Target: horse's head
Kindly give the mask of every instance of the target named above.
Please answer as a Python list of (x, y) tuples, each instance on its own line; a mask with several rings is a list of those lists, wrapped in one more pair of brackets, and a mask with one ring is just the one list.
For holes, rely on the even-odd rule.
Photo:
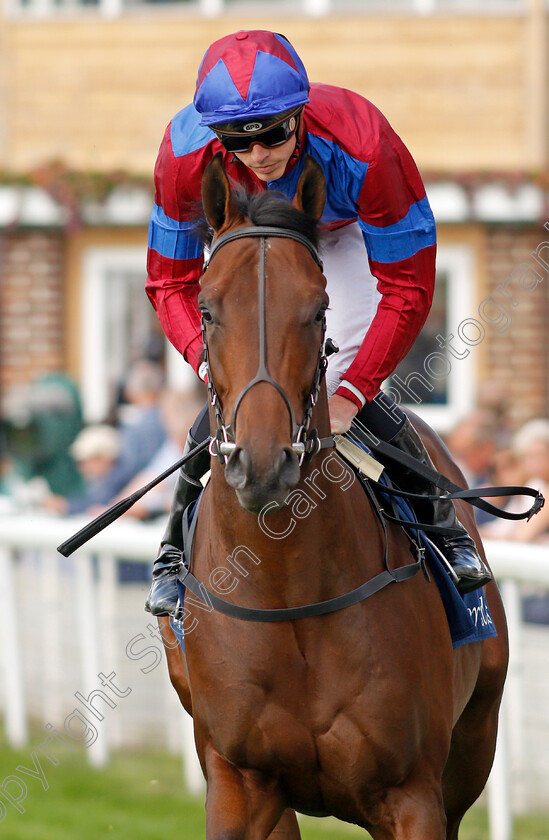
[(325, 180), (320, 166), (311, 158), (306, 159), (293, 204), (281, 196), (265, 193), (250, 197), (232, 191), (219, 154), (208, 166), (202, 180), (202, 198), (206, 219), (215, 232), (210, 261), (202, 279), (198, 305), (202, 313), (211, 387), (210, 394), (216, 404), (216, 416), (219, 433), (225, 440), (225, 478), (235, 489), (241, 506), (256, 513), (269, 502), (281, 503), (300, 478), (299, 449), (310, 412), (317, 393), (323, 362), (324, 316), (328, 301), (322, 269), (316, 253), (316, 227), (325, 203)]

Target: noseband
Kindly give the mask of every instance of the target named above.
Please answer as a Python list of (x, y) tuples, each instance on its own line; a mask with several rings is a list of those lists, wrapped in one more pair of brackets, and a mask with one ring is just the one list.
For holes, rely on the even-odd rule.
[(259, 360), (256, 374), (239, 393), (234, 405), (230, 425), (225, 424), (222, 407), (217, 393), (210, 367), (205, 322), (202, 317), (202, 332), (210, 402), (215, 409), (217, 428), (210, 445), (210, 451), (223, 464), (236, 448), (235, 435), (236, 416), (243, 398), (254, 386), (261, 382), (269, 384), (279, 392), (288, 409), (291, 428), (292, 450), (300, 455), (300, 465), (305, 459), (309, 459), (324, 448), (332, 448), (335, 444), (332, 436), (320, 440), (316, 429), (309, 430), (313, 407), (316, 403), (327, 365), (326, 342), (326, 317), (322, 322), (322, 334), (316, 368), (301, 422), (297, 424), (291, 400), (284, 388), (270, 375), (267, 365), (265, 288), (266, 266), (266, 238), (273, 237), (292, 239), (306, 247), (322, 272), (323, 266), (316, 247), (303, 235), (290, 229), (267, 226), (249, 226), (223, 235), (213, 244), (205, 271), (221, 248), (235, 240), (252, 237), (260, 239), (260, 251), (258, 273), (258, 316), (259, 338)]

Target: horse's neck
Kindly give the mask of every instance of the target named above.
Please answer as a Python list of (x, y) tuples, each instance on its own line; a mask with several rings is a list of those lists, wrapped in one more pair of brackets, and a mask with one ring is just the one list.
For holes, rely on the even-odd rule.
[(338, 593), (347, 582), (350, 587), (363, 581), (365, 569), (365, 543), (369, 549), (381, 544), (378, 525), (354, 474), (334, 452), (318, 455), (304, 472), (302, 479), (296, 488), (288, 492), (286, 507), (282, 510), (253, 514), (242, 509), (233, 490), (224, 480), (223, 470), (214, 465), (206, 514), (208, 522), (203, 532), (208, 535), (209, 547), (202, 572), (210, 574), (227, 560), (237, 567), (253, 564), (253, 576), (247, 577), (247, 583), (258, 589), (273, 588), (279, 593), (284, 589), (291, 604), (299, 602), (305, 589), (309, 601), (329, 597), (335, 584)]

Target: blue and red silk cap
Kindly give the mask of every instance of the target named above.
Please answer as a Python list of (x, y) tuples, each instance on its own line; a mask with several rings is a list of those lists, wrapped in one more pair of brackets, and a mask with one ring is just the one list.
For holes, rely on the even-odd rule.
[(194, 101), (195, 108), (201, 115), (201, 125), (207, 125), (241, 122), (260, 117), (278, 114), (303, 105), (308, 101), (309, 82), (304, 65), (288, 40), (282, 35), (262, 30), (243, 30), (220, 39), (212, 44), (207, 51), (199, 68)]

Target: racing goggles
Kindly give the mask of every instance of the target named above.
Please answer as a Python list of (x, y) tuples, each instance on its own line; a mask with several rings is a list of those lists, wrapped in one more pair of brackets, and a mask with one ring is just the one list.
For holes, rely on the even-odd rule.
[(235, 124), (226, 124), (222, 127), (211, 126), (218, 139), (227, 151), (232, 153), (247, 152), (253, 143), (260, 143), (265, 146), (270, 147), (281, 145), (288, 141), (295, 132), (298, 124), (298, 118), (301, 107), (290, 114), (286, 113), (283, 117), (272, 123), (265, 128), (263, 127), (269, 119), (261, 118), (250, 122)]

